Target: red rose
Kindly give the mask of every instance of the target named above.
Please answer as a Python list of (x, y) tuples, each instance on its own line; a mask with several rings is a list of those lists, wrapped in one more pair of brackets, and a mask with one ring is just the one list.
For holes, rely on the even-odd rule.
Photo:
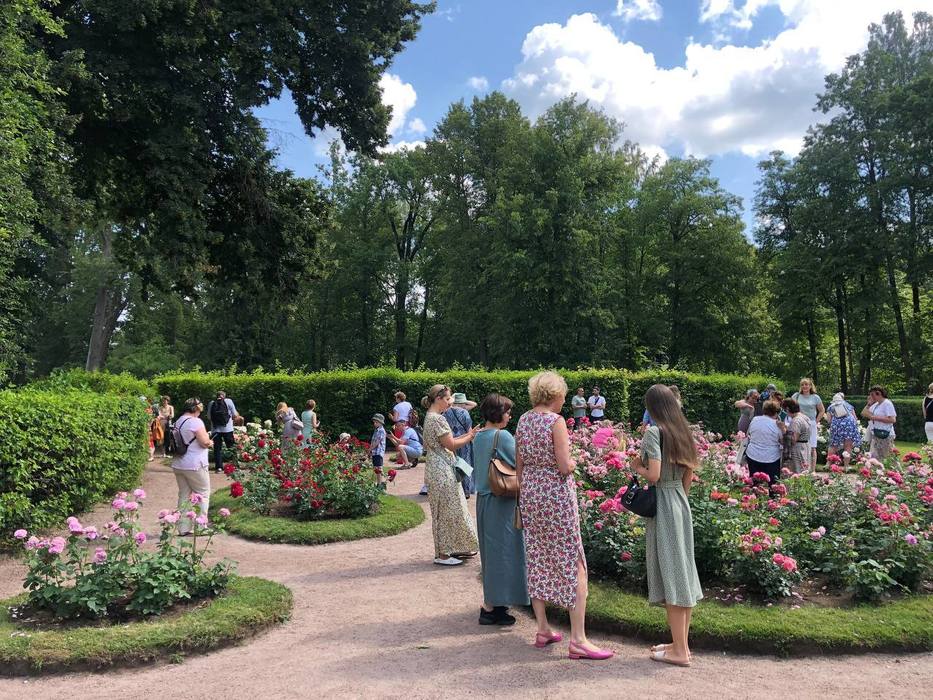
[(239, 482), (235, 482), (231, 484), (230, 491), (231, 496), (235, 498), (241, 497), (244, 491), (242, 484)]
[(226, 463), (223, 468), (225, 475), (229, 476), (233, 474), (235, 470), (235, 466), (231, 463)]
[(388, 480), (393, 482), (396, 477), (397, 473), (395, 469), (390, 469), (388, 472)]

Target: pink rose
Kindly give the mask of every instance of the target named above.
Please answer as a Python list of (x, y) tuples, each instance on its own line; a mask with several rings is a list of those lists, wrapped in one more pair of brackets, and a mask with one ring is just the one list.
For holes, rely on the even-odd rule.
[(810, 538), (815, 541), (817, 541), (821, 539), (823, 535), (818, 531), (814, 531), (810, 533)]
[(199, 515), (195, 518), (195, 522), (202, 527), (206, 527), (208, 523), (208, 516), (201, 514), (203, 515)]
[(25, 539), (28, 534), (27, 530), (23, 529), (18, 529), (13, 534), (14, 538), (19, 539)]
[(62, 537), (59, 536), (52, 539), (49, 545), (48, 551), (53, 554), (58, 554), (62, 553), (66, 545), (66, 540)]
[(85, 528), (83, 533), (87, 540), (92, 541), (98, 538), (99, 534), (95, 526), (90, 526)]
[(796, 570), (797, 565), (795, 560), (789, 557), (784, 559), (782, 565), (783, 569), (788, 572), (792, 572)]
[(128, 511), (136, 511), (139, 506), (137, 502), (132, 501), (128, 501), (123, 505), (123, 510)]
[(181, 515), (177, 510), (165, 516), (164, 521), (171, 524), (177, 523), (181, 516)]
[(200, 494), (196, 493), (191, 493), (189, 497), (189, 501), (194, 505), (197, 505), (203, 502), (203, 498)]
[(230, 516), (230, 510), (226, 508), (220, 508), (218, 512), (221, 517), (225, 518)]
[(126, 502), (123, 498), (117, 497), (112, 502), (112, 507), (117, 510), (122, 510)]
[(621, 553), (620, 558), (621, 562), (626, 562), (632, 559), (632, 555), (631, 552), (625, 551)]
[(757, 554), (758, 553), (760, 553), (763, 549), (762, 545), (760, 544), (756, 544), (752, 547), (752, 551)]
[(165, 518), (170, 512), (170, 511), (166, 509), (163, 509), (159, 511), (157, 518), (162, 522)]
[(27, 550), (31, 550), (35, 549), (39, 546), (40, 542), (39, 538), (35, 536), (31, 536), (24, 544), (24, 546)]
[(145, 543), (147, 539), (146, 533), (142, 532), (138, 532), (134, 538), (137, 545), (141, 545)]
[(604, 526), (604, 524), (600, 521), (596, 521), (594, 524), (594, 528), (597, 530), (602, 530)]
[(592, 443), (597, 448), (602, 449), (608, 446), (614, 434), (613, 428), (607, 427), (601, 427), (593, 434)]
[(195, 512), (189, 510), (184, 514), (186, 519), (193, 520), (197, 517)]
[(94, 553), (93, 560), (95, 564), (101, 564), (105, 562), (107, 558), (107, 552), (102, 548), (97, 548)]
[(772, 558), (773, 563), (779, 566), (783, 565), (785, 559), (784, 555), (779, 553), (775, 553)]
[(136, 498), (140, 500), (144, 500), (146, 497), (146, 492), (141, 488), (137, 488), (133, 493)]

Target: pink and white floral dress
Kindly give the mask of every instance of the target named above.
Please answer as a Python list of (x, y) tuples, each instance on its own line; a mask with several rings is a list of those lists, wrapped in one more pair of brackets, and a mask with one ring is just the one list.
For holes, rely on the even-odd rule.
[(540, 599), (570, 609), (575, 607), (576, 600), (578, 559), (586, 566), (580, 531), (576, 486), (573, 475), (563, 476), (558, 471), (554, 449), (552, 426), (559, 419), (559, 414), (530, 411), (522, 415), (518, 423), (515, 438), (522, 465), (522, 478), (520, 492), (520, 505), (525, 537), (528, 592), (530, 597)]

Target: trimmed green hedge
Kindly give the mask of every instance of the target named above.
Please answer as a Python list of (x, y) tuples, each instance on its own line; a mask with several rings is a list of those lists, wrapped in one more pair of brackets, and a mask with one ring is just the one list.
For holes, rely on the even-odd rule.
[[(922, 411), (922, 398), (912, 397), (897, 397), (891, 396), (890, 399), (894, 405), (897, 413), (897, 421), (895, 425), (895, 432), (898, 440), (921, 443), (927, 442), (924, 428), (924, 417)], [(847, 396), (846, 400), (853, 405), (858, 416), (867, 401), (867, 396)], [(831, 398), (824, 397), (824, 401), (828, 402)]]
[[(401, 389), (416, 406), (431, 384), (444, 383), (478, 401), (494, 390), (508, 396), (516, 403), (515, 420), (529, 407), (527, 381), (535, 373), (530, 371), (499, 371), (403, 372), (393, 369), (377, 368), (307, 374), (233, 374), (192, 372), (164, 375), (155, 379), (159, 393), (171, 395), (178, 409), (187, 397), (198, 396), (205, 402), (223, 388), (234, 401), (239, 412), (250, 420), (271, 418), (277, 403), (283, 400), (300, 412), (309, 398), (315, 399), (318, 405), (317, 412), (324, 428), (333, 434), (345, 431), (363, 437), (369, 437), (371, 415), (376, 412), (387, 414), (392, 408), (394, 390)], [(751, 386), (763, 387), (769, 380), (764, 377), (745, 377), (733, 375), (700, 375), (677, 372), (657, 373), (632, 373), (622, 370), (590, 370), (586, 371), (562, 371), (572, 394), (577, 386), (591, 387), (598, 383), (607, 399), (607, 416), (614, 420), (640, 421), (643, 408), (641, 398), (648, 387), (655, 382), (676, 383), (681, 389), (688, 415), (693, 419), (702, 419), (710, 429), (725, 434), (734, 430), (739, 415), (732, 404)], [(569, 400), (564, 414), (570, 415)]]
[(109, 626), (70, 627), (59, 630), (24, 630), (9, 618), (7, 605), (18, 602), (21, 597), (0, 602), (0, 676), (16, 676), (123, 667), (135, 668), (142, 664), (164, 659), (178, 661), (190, 653), (201, 653), (237, 643), (289, 618), (294, 603), (291, 591), (279, 583), (255, 577), (234, 577), (224, 594), (181, 615), (161, 617), (157, 616), (149, 620)]
[(73, 368), (56, 370), (48, 377), (29, 384), (29, 388), (53, 391), (61, 391), (73, 389), (131, 397), (147, 396), (151, 399), (155, 397), (155, 386), (146, 381), (137, 378), (127, 372), (115, 374), (104, 371), (89, 372), (82, 369)]
[(0, 542), (5, 541), (17, 527), (32, 530), (58, 525), (67, 516), (87, 510), (114, 492), (136, 486), (142, 473), (147, 453), (147, 416), (141, 402), (132, 398), (77, 390), (47, 391), (27, 388), (0, 392)]

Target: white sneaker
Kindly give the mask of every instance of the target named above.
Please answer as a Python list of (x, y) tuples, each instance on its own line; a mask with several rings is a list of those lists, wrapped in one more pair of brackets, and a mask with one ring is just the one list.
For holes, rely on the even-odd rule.
[(428, 485), (424, 484), (421, 489), (419, 493), (419, 495), (425, 496), (428, 495)]
[(463, 561), (454, 557), (450, 557), (446, 559), (436, 558), (433, 560), (435, 564), (440, 565), (447, 566), (451, 566), (462, 565)]

